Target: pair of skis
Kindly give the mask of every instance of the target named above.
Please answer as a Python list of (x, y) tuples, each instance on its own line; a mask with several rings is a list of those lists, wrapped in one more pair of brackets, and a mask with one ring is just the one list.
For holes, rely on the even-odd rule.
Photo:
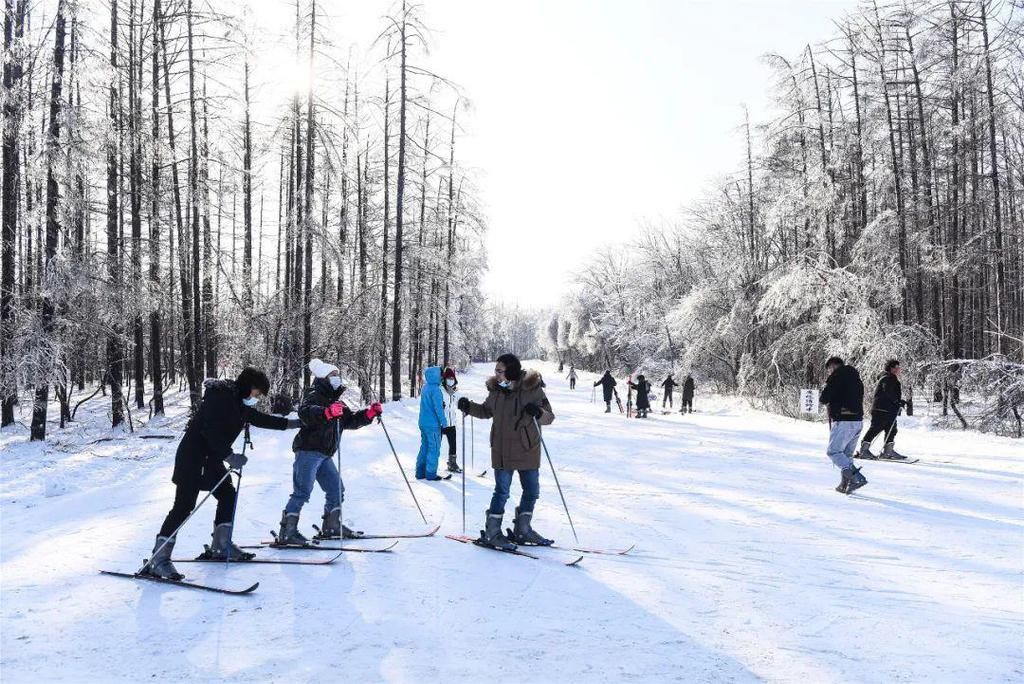
[(911, 464), (917, 463), (921, 460), (917, 458), (912, 459), (907, 457), (897, 458), (880, 456), (880, 455), (873, 458), (863, 458), (855, 453), (854, 458), (861, 460), (898, 463), (910, 465)]
[[(567, 561), (562, 562), (565, 566), (573, 567), (577, 566), (587, 554), (598, 555), (621, 556), (628, 554), (636, 547), (632, 544), (628, 548), (621, 550), (598, 549), (582, 547), (566, 547), (554, 545), (547, 545), (539, 548), (548, 548), (571, 552), (575, 555)], [(446, 538), (466, 544), (473, 544), (479, 547), (534, 559), (541, 559), (541, 556), (524, 551), (519, 546), (515, 549), (506, 549), (486, 544), (479, 538), (463, 535), (446, 535)], [(574, 554), (582, 554), (577, 556)]]

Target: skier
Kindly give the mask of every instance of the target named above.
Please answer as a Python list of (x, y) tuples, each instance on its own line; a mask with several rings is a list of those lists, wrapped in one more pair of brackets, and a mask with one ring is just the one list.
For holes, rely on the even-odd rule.
[(667, 401), (669, 408), (673, 408), (673, 397), (674, 387), (678, 384), (674, 381), (671, 372), (661, 384), (664, 389), (663, 402), (662, 406), (664, 410)]
[(694, 380), (690, 374), (687, 374), (683, 385), (681, 405), (681, 413), (692, 413), (693, 409), (693, 401), (695, 386)]
[(871, 422), (861, 444), (859, 457), (865, 459), (878, 459), (870, 450), (870, 445), (880, 432), (885, 434), (884, 448), (880, 458), (897, 459), (906, 458), (894, 451), (894, 441), (898, 428), (896, 423), (899, 412), (907, 403), (903, 398), (900, 380), (901, 368), (898, 360), (890, 359), (885, 365), (885, 369), (876, 386), (873, 400)]
[[(540, 439), (534, 420), (540, 425), (550, 425), (555, 418), (544, 390), (544, 383), (539, 371), (524, 371), (518, 358), (510, 353), (499, 356), (495, 365), (495, 375), (485, 383), (489, 394), (482, 404), (475, 403), (464, 397), (459, 399), (458, 408), (462, 412), (481, 419), (493, 419), (490, 441), (495, 487), (487, 514), (485, 528), (481, 533), (480, 542), (502, 549), (514, 549), (516, 544), (537, 545), (551, 545), (553, 541), (545, 538), (532, 529), (531, 521), (536, 501), (539, 497)], [(502, 520), (513, 477), (517, 470), (522, 490), (520, 504), (515, 510), (515, 522), (511, 540), (502, 533)]]
[(283, 511), (277, 541), (282, 544), (303, 544), (309, 541), (297, 528), (302, 507), (309, 500), (315, 481), (326, 494), (320, 536), (350, 538), (360, 536), (341, 522), (341, 508), (344, 498), (344, 485), (333, 458), (337, 448), (340, 431), (360, 428), (370, 424), (375, 417), (383, 413), (381, 403), (374, 403), (367, 408), (353, 413), (340, 399), (345, 390), (337, 367), (314, 357), (307, 366), (315, 378), (301, 400), (298, 412), (303, 425), (294, 440), (293, 490)]
[[(172, 481), (176, 486), (173, 506), (167, 515), (157, 536), (151, 561), (144, 569), (145, 573), (172, 580), (183, 579), (170, 560), (176, 540), (172, 536), (194, 509), (200, 491), (208, 491), (227, 474), (224, 462), (232, 469), (240, 469), (249, 460), (245, 455), (233, 452), (232, 445), (246, 424), (266, 429), (280, 430), (293, 429), (301, 426), (299, 420), (265, 414), (255, 410), (258, 399), (269, 394), (269, 380), (263, 371), (247, 366), (234, 381), (211, 379), (204, 382), (204, 394), (198, 409), (189, 422), (176, 452)], [(241, 560), (254, 557), (232, 543), (233, 520), (236, 498), (235, 488), (228, 477), (212, 493), (217, 501), (212, 542), (204, 556), (221, 559)]]
[(445, 479), (437, 474), (437, 469), (440, 452), (440, 438), (448, 424), (440, 385), (442, 374), (441, 368), (437, 366), (429, 366), (423, 372), (425, 382), (421, 391), (418, 423), (421, 437), (421, 442), (416, 462), (416, 480), (438, 481)]
[(863, 384), (857, 371), (854, 367), (845, 364), (841, 358), (833, 355), (826, 363), (828, 377), (819, 399), (820, 404), (826, 404), (830, 421), (830, 437), (827, 450), (828, 456), (836, 466), (841, 468), (842, 475), (840, 484), (836, 487), (836, 491), (849, 494), (867, 484), (867, 480), (854, 465), (852, 459), (863, 422)]
[(650, 389), (650, 383), (646, 381), (644, 374), (638, 374), (636, 382), (628, 382), (630, 388), (636, 391), (636, 418), (647, 418), (650, 407), (650, 401), (649, 397)]
[(598, 381), (594, 383), (594, 387), (602, 386), (603, 392), (603, 399), (606, 404), (606, 414), (612, 412), (610, 406), (613, 395), (613, 389), (617, 384), (616, 380), (612, 377), (610, 370), (606, 369), (605, 373)]
[(577, 378), (578, 376), (573, 366), (571, 366), (569, 374), (566, 376), (570, 383), (570, 390), (574, 390), (576, 385)]
[(456, 372), (451, 366), (445, 366), (442, 375), (442, 387), (446, 395), (445, 405), (448, 424), (441, 432), (446, 436), (448, 444), (448, 459), (447, 468), (449, 472), (457, 474), (462, 472), (457, 461), (457, 432), (452, 413), (454, 406), (458, 383)]

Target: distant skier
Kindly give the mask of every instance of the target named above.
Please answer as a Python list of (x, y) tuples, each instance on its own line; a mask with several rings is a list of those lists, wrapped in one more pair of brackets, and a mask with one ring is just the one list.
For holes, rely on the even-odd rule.
[(606, 370), (604, 375), (596, 382), (594, 383), (594, 387), (601, 386), (603, 391), (603, 399), (606, 404), (606, 409), (605, 413), (610, 413), (611, 411), (610, 405), (613, 397), (614, 388), (618, 384), (611, 374), (610, 370)]
[(841, 358), (833, 356), (826, 363), (828, 377), (819, 399), (820, 404), (826, 404), (830, 421), (830, 437), (827, 452), (829, 457), (835, 465), (841, 469), (842, 477), (836, 491), (849, 494), (867, 484), (867, 480), (855, 466), (852, 459), (863, 423), (863, 385), (858, 372), (854, 367), (845, 364)]
[(575, 390), (576, 382), (578, 376), (573, 366), (571, 366), (569, 374), (566, 376), (569, 381), (570, 385), (570, 390)]
[(424, 383), (421, 391), (418, 422), (421, 439), (419, 451), (417, 456), (415, 473), (418, 480), (439, 481), (445, 479), (437, 474), (441, 435), (448, 426), (441, 386), (442, 370), (437, 366), (430, 366), (423, 371)]
[(674, 381), (671, 372), (661, 384), (664, 389), (662, 408), (665, 408), (667, 402), (669, 408), (673, 408), (673, 398), (674, 388), (678, 384)]
[[(539, 372), (532, 370), (524, 371), (518, 358), (512, 354), (504, 354), (496, 359), (494, 376), (487, 380), (488, 396), (482, 404), (475, 403), (464, 397), (459, 399), (458, 409), (479, 419), (493, 419), (490, 438), (495, 487), (487, 514), (485, 527), (481, 535), (481, 542), (498, 548), (511, 549), (517, 544), (550, 545), (553, 541), (545, 538), (532, 529), (531, 521), (536, 501), (539, 497), (540, 439), (534, 420), (541, 426), (553, 423), (554, 415), (544, 391), (544, 382)], [(515, 510), (515, 522), (511, 540), (502, 533), (502, 520), (513, 477), (517, 470), (522, 490), (520, 504)]]
[(294, 439), (292, 447), (294, 454), (292, 492), (283, 511), (277, 541), (283, 544), (302, 544), (309, 540), (298, 531), (298, 523), (303, 505), (309, 501), (314, 483), (318, 483), (325, 495), (320, 536), (350, 538), (360, 536), (341, 522), (341, 506), (344, 500), (344, 485), (333, 459), (339, 446), (338, 439), (340, 431), (356, 429), (369, 425), (375, 417), (383, 413), (381, 403), (374, 403), (366, 409), (353, 412), (339, 399), (345, 390), (337, 367), (314, 357), (307, 366), (315, 378), (301, 400), (298, 412), (303, 426)]
[(635, 383), (631, 382), (628, 383), (629, 387), (636, 391), (636, 418), (647, 418), (650, 407), (650, 401), (649, 397), (651, 386), (643, 374), (639, 374)]
[[(177, 449), (172, 481), (176, 486), (173, 507), (167, 515), (157, 536), (151, 561), (144, 569), (145, 573), (168, 579), (182, 579), (170, 560), (176, 540), (171, 536), (194, 510), (200, 491), (208, 491), (227, 474), (224, 462), (231, 468), (239, 469), (247, 463), (248, 457), (232, 451), (233, 443), (246, 424), (266, 429), (281, 430), (297, 428), (301, 424), (298, 420), (268, 415), (255, 410), (258, 399), (269, 394), (269, 380), (262, 371), (247, 366), (233, 381), (211, 379), (206, 381), (200, 406), (189, 422)], [(212, 492), (217, 502), (212, 543), (204, 555), (215, 558), (237, 560), (252, 558), (232, 542), (233, 518), (236, 499), (235, 489), (229, 477)]]
[(906, 458), (894, 451), (894, 441), (898, 430), (897, 419), (899, 412), (907, 403), (902, 397), (902, 390), (900, 381), (901, 369), (899, 361), (891, 358), (885, 365), (885, 369), (876, 386), (873, 400), (871, 422), (861, 444), (859, 457), (865, 459), (878, 459), (870, 450), (871, 443), (881, 433), (885, 433), (885, 441), (881, 458), (896, 459)]
[(448, 444), (448, 459), (447, 468), (449, 472), (457, 474), (462, 472), (457, 461), (457, 432), (453, 414), (456, 394), (458, 387), (458, 381), (456, 372), (454, 368), (446, 365), (442, 374), (442, 388), (445, 394), (445, 405), (448, 425), (441, 432), (446, 436)]
[(683, 384), (681, 407), (681, 413), (693, 413), (693, 401), (695, 389), (695, 384), (691, 375), (687, 374)]

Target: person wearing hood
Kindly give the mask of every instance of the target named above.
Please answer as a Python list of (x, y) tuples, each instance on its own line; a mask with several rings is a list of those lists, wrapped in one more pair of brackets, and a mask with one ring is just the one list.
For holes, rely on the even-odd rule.
[(610, 405), (613, 397), (613, 392), (617, 382), (611, 374), (610, 370), (606, 370), (603, 376), (598, 381), (594, 383), (594, 387), (601, 386), (603, 391), (603, 399), (606, 404), (606, 409), (605, 413), (610, 413), (611, 411)]
[(629, 387), (635, 390), (637, 395), (636, 402), (637, 418), (647, 418), (650, 407), (650, 400), (649, 396), (651, 387), (643, 374), (639, 374), (635, 383), (631, 382), (628, 383)]
[(173, 506), (167, 515), (157, 536), (152, 557), (141, 572), (176, 581), (183, 578), (170, 561), (176, 540), (173, 535), (193, 511), (201, 491), (211, 491), (217, 503), (214, 521), (213, 540), (203, 557), (230, 560), (244, 560), (254, 557), (232, 543), (233, 522), (236, 500), (236, 490), (227, 474), (227, 467), (239, 471), (248, 459), (245, 455), (234, 452), (232, 446), (246, 425), (273, 430), (285, 430), (299, 427), (299, 420), (265, 414), (255, 409), (259, 399), (269, 393), (270, 384), (265, 372), (247, 366), (234, 381), (211, 379), (204, 382), (204, 393), (198, 408), (189, 421), (176, 452), (172, 481), (176, 486)]
[(448, 424), (441, 387), (442, 372), (440, 366), (430, 366), (423, 371), (424, 384), (421, 391), (418, 425), (420, 430), (421, 440), (420, 448), (417, 456), (415, 476), (418, 480), (439, 481), (444, 479), (437, 474), (437, 470), (441, 444), (441, 434), (448, 428)]
[[(495, 374), (485, 383), (489, 394), (483, 403), (476, 403), (463, 396), (456, 405), (464, 413), (480, 419), (492, 419), (490, 438), (492, 465), (496, 485), (486, 515), (485, 529), (481, 531), (480, 542), (501, 549), (514, 549), (516, 544), (537, 545), (551, 545), (553, 541), (545, 538), (532, 529), (532, 518), (536, 502), (540, 495), (539, 478), (541, 447), (538, 425), (550, 425), (554, 420), (554, 415), (544, 389), (544, 382), (539, 372), (532, 370), (524, 371), (518, 358), (512, 354), (504, 354), (495, 361)], [(502, 520), (513, 477), (518, 471), (522, 492), (519, 506), (515, 510), (515, 523), (510, 539), (502, 533)]]
[(442, 374), (442, 385), (445, 395), (445, 403), (448, 426), (441, 430), (446, 437), (448, 444), (448, 462), (447, 467), (449, 472), (457, 474), (462, 472), (457, 461), (457, 432), (452, 413), (454, 409), (455, 397), (458, 387), (458, 381), (456, 372), (454, 368), (446, 366)]
[(302, 398), (298, 411), (302, 425), (293, 442), (293, 490), (283, 511), (277, 541), (282, 544), (304, 544), (309, 540), (297, 530), (302, 506), (309, 500), (315, 482), (326, 494), (320, 536), (327, 538), (351, 538), (360, 536), (341, 523), (341, 506), (344, 499), (344, 485), (333, 457), (339, 447), (338, 439), (343, 430), (360, 428), (370, 424), (372, 420), (384, 412), (380, 402), (371, 404), (368, 408), (353, 412), (339, 399), (345, 390), (337, 367), (316, 358), (309, 362), (308, 367), (314, 379)]

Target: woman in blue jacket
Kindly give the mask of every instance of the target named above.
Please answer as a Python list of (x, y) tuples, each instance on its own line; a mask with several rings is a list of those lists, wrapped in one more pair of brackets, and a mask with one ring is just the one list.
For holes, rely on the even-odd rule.
[(438, 476), (437, 470), (440, 453), (442, 431), (449, 426), (445, 414), (441, 384), (442, 370), (437, 366), (431, 366), (424, 370), (425, 383), (421, 392), (419, 418), (418, 423), (421, 434), (421, 443), (416, 464), (416, 478), (431, 481), (446, 479)]

